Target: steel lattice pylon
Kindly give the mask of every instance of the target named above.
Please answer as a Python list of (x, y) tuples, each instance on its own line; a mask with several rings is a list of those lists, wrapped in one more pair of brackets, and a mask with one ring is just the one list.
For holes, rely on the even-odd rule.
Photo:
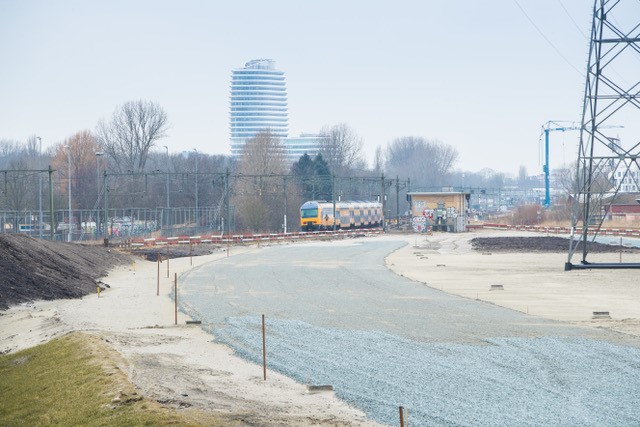
[[(640, 263), (591, 262), (587, 260), (590, 247), (600, 232), (605, 218), (613, 212), (611, 208), (614, 203), (624, 198), (629, 199), (633, 197), (630, 191), (640, 189), (640, 167), (638, 161), (640, 154), (640, 102), (638, 98), (640, 91), (640, 2), (636, 0), (595, 0), (594, 5), (578, 155), (574, 188), (571, 241), (565, 270), (591, 268), (640, 268)], [(624, 126), (625, 140), (612, 136), (610, 128)], [(574, 265), (571, 260), (576, 252), (582, 254), (580, 263)]]

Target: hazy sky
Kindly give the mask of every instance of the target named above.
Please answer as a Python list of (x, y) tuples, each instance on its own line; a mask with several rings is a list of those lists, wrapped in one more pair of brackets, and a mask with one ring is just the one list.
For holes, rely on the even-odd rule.
[[(167, 111), (171, 125), (168, 139), (160, 142), (174, 152), (195, 148), (209, 154), (229, 154), (229, 91), (231, 70), (254, 58), (272, 58), (287, 77), (290, 135), (317, 132), (322, 126), (346, 122), (363, 138), (367, 157), (370, 163), (375, 149), (400, 136), (421, 136), (453, 145), (460, 153), (457, 169), (475, 171), (486, 167), (513, 174), (524, 164), (531, 175), (542, 171), (539, 141), (541, 125), (550, 119), (580, 121), (593, 1), (589, 0), (401, 1), (226, 1), (69, 1), (0, 0), (0, 138), (24, 141), (29, 135), (40, 135), (45, 146), (60, 142), (81, 129), (94, 129), (100, 118), (108, 119), (118, 105), (130, 100), (145, 99), (157, 102)], [(552, 135), (551, 167), (574, 161), (579, 132)]]

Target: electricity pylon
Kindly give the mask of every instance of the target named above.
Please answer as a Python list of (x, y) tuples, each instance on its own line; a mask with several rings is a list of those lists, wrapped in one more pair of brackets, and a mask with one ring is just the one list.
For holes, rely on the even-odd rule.
[[(595, 0), (594, 4), (583, 108), (573, 204), (571, 241), (565, 270), (593, 268), (640, 268), (640, 263), (623, 263), (591, 262), (587, 260), (589, 250), (599, 233), (603, 222), (620, 192), (624, 192), (623, 184), (639, 187), (640, 169), (638, 162), (640, 155), (640, 132), (633, 132), (640, 122), (640, 102), (638, 96), (640, 91), (640, 3), (636, 0)], [(623, 124), (629, 131), (632, 141), (622, 140), (605, 134), (603, 130), (612, 122)], [(572, 264), (572, 257), (578, 250), (583, 254), (579, 264)]]

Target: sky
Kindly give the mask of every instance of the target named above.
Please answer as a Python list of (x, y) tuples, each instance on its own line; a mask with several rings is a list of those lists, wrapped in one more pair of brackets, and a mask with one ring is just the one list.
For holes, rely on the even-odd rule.
[[(31, 135), (41, 136), (44, 148), (61, 142), (82, 129), (94, 130), (101, 119), (108, 120), (119, 105), (138, 99), (155, 101), (167, 112), (171, 126), (167, 138), (158, 143), (174, 153), (192, 149), (211, 154), (229, 154), (229, 102), (231, 70), (260, 57), (274, 59), (277, 68), (285, 72), (288, 95), (290, 136), (317, 132), (323, 127), (345, 122), (362, 138), (365, 156), (370, 165), (377, 146), (384, 148), (395, 138), (415, 135), (449, 144), (460, 152), (455, 170), (476, 171), (486, 168), (514, 175), (524, 165), (530, 175), (542, 173), (541, 126), (549, 120), (580, 121), (582, 108), (593, 2), (588, 0), (400, 1), (208, 1), (202, 0), (72, 1), (0, 0), (0, 139), (24, 141)], [(551, 136), (550, 167), (575, 162), (579, 132), (558, 132)]]

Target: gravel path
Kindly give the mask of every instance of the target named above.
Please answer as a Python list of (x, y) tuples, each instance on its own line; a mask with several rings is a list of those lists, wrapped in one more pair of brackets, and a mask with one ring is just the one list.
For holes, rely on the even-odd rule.
[(400, 242), (378, 239), (272, 247), (256, 253), (232, 257), (194, 269), (180, 278), (183, 308), (209, 326), (217, 340), (228, 344), (240, 355), (256, 362), (261, 362), (260, 313), (266, 314), (268, 331), (267, 348), (269, 366), (302, 382), (333, 385), (339, 397), (365, 411), (373, 420), (397, 426), (397, 406), (402, 405), (409, 409), (410, 425), (631, 425), (640, 423), (640, 414), (636, 410), (640, 388), (640, 350), (610, 343), (611, 333), (545, 320), (481, 302), (452, 296), (393, 274), (384, 267), (384, 256), (404, 244)]

